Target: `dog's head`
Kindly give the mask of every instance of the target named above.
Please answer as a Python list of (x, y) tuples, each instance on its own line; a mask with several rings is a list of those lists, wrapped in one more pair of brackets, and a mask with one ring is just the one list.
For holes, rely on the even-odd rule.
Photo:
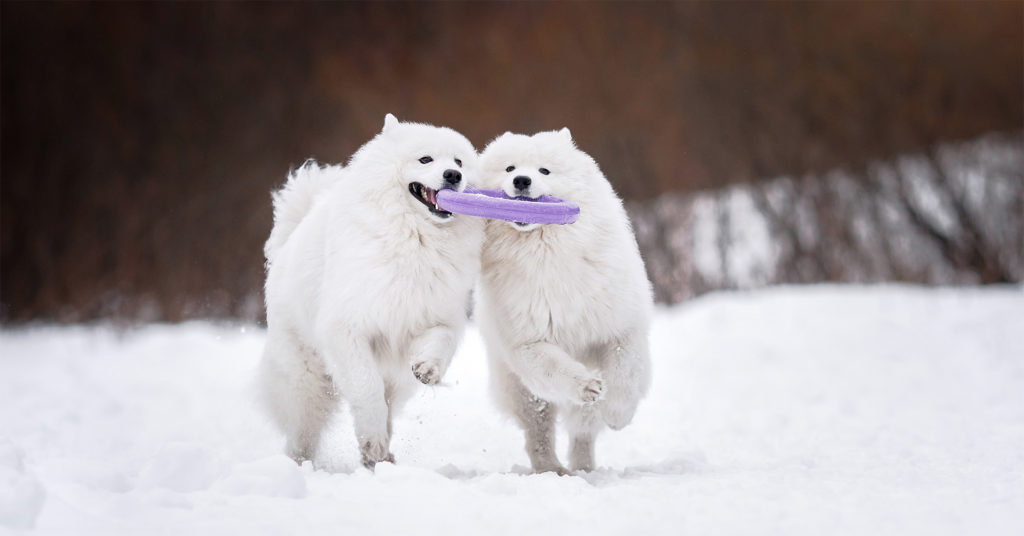
[[(557, 131), (541, 132), (530, 136), (508, 132), (497, 137), (481, 152), (479, 165), (482, 185), (487, 188), (502, 189), (507, 196), (535, 199), (543, 195), (550, 195), (582, 205), (591, 197), (593, 189), (603, 187), (607, 184), (594, 161), (590, 156), (576, 148), (568, 127)], [(516, 230), (527, 231), (536, 228), (538, 224), (510, 223)]]
[(447, 222), (453, 219), (453, 214), (436, 206), (436, 192), (443, 189), (463, 191), (475, 171), (477, 156), (475, 149), (465, 137), (452, 129), (419, 123), (401, 122), (392, 114), (387, 114), (382, 131), (352, 159), (380, 168), (383, 174), (394, 179), (389, 187), (401, 192), (404, 202), (409, 203), (412, 209), (422, 211), (423, 215), (437, 222)]

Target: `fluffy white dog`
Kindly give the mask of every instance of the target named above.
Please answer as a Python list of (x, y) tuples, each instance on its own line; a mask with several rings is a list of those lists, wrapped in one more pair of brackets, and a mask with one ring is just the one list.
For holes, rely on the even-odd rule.
[(260, 384), (271, 415), (287, 437), (286, 452), (298, 461), (314, 458), (322, 429), (341, 399), (349, 403), (363, 464), (370, 468), (379, 461), (394, 461), (389, 448), (393, 415), (412, 393), (417, 381), (436, 385), (446, 371), (463, 331), (470, 291), (478, 275), (483, 226), (478, 218), (455, 216), (436, 207), (436, 192), (444, 187), (462, 191), (476, 163), (476, 151), (465, 137), (450, 129), (415, 123), (402, 123), (388, 113), (382, 132), (359, 149), (345, 166), (322, 167), (311, 161), (290, 175), (284, 188), (274, 194), (274, 227), (265, 248), (267, 263), (266, 297), (268, 333), (261, 365)]
[(514, 416), (525, 432), (526, 446), (534, 471), (566, 472), (555, 453), (554, 424), (560, 413), (571, 439), (570, 469), (588, 471), (594, 469), (594, 438), (605, 425), (617, 430), (629, 424), (649, 384), (648, 328), (652, 307), (651, 289), (628, 218), (619, 199), (593, 159), (576, 148), (568, 129), (529, 136), (507, 133), (492, 141), (480, 156), (481, 181), (486, 187), (503, 189), (507, 195), (534, 198), (548, 194), (578, 203), (582, 213), (573, 225), (539, 225), (487, 221), (477, 311), (491, 366), (492, 386), (500, 405)]

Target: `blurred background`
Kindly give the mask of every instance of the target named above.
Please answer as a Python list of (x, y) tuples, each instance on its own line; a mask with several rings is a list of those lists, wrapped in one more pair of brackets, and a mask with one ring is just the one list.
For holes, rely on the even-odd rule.
[(672, 304), (709, 291), (785, 283), (902, 281), (929, 284), (989, 284), (1024, 280), (1024, 2), (970, 2), (332, 3), (1, 3), (0, 189), (0, 320), (73, 322), (109, 318), (133, 322), (209, 317), (262, 321), (263, 244), (271, 227), (270, 191), (307, 157), (340, 163), (379, 130), (388, 111), (403, 119), (451, 126), (481, 147), (506, 129), (526, 133), (569, 126), (579, 146), (597, 160), (627, 204), (658, 300)]

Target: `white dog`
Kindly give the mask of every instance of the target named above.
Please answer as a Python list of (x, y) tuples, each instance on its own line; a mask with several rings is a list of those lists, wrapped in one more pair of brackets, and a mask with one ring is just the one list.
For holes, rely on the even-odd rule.
[(509, 196), (534, 198), (548, 194), (578, 203), (582, 211), (577, 222), (568, 226), (487, 221), (477, 312), (490, 360), (493, 386), (500, 405), (514, 416), (525, 432), (526, 446), (534, 471), (566, 472), (554, 450), (554, 426), (560, 412), (571, 438), (570, 469), (588, 471), (594, 468), (594, 439), (605, 425), (617, 430), (629, 424), (650, 381), (647, 333), (652, 307), (651, 290), (628, 219), (619, 199), (593, 159), (576, 148), (568, 129), (529, 136), (507, 133), (492, 141), (480, 156), (481, 181), (486, 187), (502, 189)]
[(388, 113), (382, 132), (358, 150), (346, 166), (320, 167), (311, 161), (290, 175), (284, 188), (274, 194), (274, 227), (265, 248), (267, 263), (266, 295), (268, 335), (261, 366), (261, 388), (270, 413), (287, 437), (286, 452), (298, 461), (314, 458), (321, 432), (341, 398), (349, 404), (363, 463), (368, 468), (381, 461), (394, 461), (389, 448), (393, 415), (412, 393), (417, 381), (436, 385), (446, 371), (464, 328), (470, 291), (479, 273), (479, 254), (483, 233), (482, 219), (453, 215), (436, 207), (436, 191), (445, 188), (462, 191), (476, 164), (476, 151), (465, 137), (450, 129), (415, 123), (401, 123)]

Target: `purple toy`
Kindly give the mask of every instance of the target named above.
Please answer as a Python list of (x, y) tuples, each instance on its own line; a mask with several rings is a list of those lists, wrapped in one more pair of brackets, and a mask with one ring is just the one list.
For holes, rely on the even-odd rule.
[(555, 197), (543, 195), (535, 199), (508, 197), (502, 190), (488, 190), (468, 188), (462, 193), (449, 189), (439, 190), (436, 195), (437, 205), (443, 210), (461, 214), (520, 223), (553, 224), (570, 224), (576, 221), (580, 211), (576, 204)]

